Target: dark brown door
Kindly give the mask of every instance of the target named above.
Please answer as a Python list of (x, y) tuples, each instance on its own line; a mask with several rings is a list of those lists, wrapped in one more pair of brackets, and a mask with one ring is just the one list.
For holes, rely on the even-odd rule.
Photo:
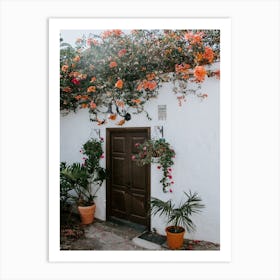
[(143, 143), (145, 140), (150, 138), (150, 128), (124, 128), (120, 129), (107, 129), (107, 141), (106, 148), (107, 168), (111, 177), (107, 181), (106, 198), (107, 219), (110, 219), (114, 217), (150, 227), (150, 220), (148, 210), (148, 202), (150, 198), (150, 166), (148, 165), (141, 167), (137, 166), (135, 162), (131, 158), (133, 154), (137, 153), (137, 150), (135, 146), (136, 143)]

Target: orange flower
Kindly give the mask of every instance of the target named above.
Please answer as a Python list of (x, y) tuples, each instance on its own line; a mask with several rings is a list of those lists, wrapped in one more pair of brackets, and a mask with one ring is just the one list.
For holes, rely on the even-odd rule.
[(121, 57), (125, 55), (127, 51), (126, 49), (122, 49), (118, 52), (118, 56)]
[(75, 96), (76, 101), (77, 100), (79, 100), (83, 97), (80, 95), (79, 95)]
[(211, 47), (206, 46), (205, 48), (205, 52), (204, 53), (203, 58), (208, 60), (210, 64), (213, 60), (214, 58), (214, 53)]
[(81, 75), (81, 73), (74, 71), (76, 72), (72, 72), (68, 75), (71, 77), (77, 78), (77, 77)]
[(81, 100), (88, 100), (88, 95), (83, 95), (82, 97), (81, 95)]
[(101, 34), (102, 39), (103, 38), (104, 39), (112, 35), (112, 32), (109, 30), (107, 30), (105, 31)]
[(167, 49), (166, 51), (165, 49), (165, 54), (168, 55), (172, 53), (172, 49)]
[(87, 45), (91, 46), (92, 45), (98, 45), (99, 44), (98, 41), (92, 38), (89, 38), (87, 41)]
[(92, 77), (90, 81), (90, 83), (94, 83), (96, 81), (96, 77)]
[(154, 77), (156, 77), (154, 73), (150, 73), (152, 74), (147, 74), (146, 76), (148, 80), (152, 80), (156, 78)]
[(193, 37), (193, 33), (191, 32), (187, 32), (185, 35), (185, 39), (187, 40), (191, 40)]
[(91, 109), (95, 109), (97, 106), (92, 100), (90, 103), (90, 107)]
[(157, 87), (157, 83), (154, 81), (148, 81), (146, 84), (146, 88), (150, 89), (148, 90), (153, 90)]
[(185, 39), (189, 41), (191, 45), (192, 44), (200, 44), (202, 39), (203, 33), (201, 32), (197, 32), (199, 33), (194, 34), (191, 32), (187, 32), (185, 35)]
[(141, 100), (139, 99), (132, 99), (131, 101), (137, 104), (141, 103)]
[(114, 61), (110, 62), (110, 63), (109, 67), (112, 68), (117, 66), (117, 63)]
[(79, 62), (80, 61), (80, 57), (79, 56), (77, 56), (74, 58), (73, 59), (74, 62)]
[(64, 92), (67, 92), (68, 93), (72, 91), (72, 90), (69, 86), (67, 87), (62, 88), (63, 93)]
[(204, 56), (202, 53), (198, 53), (197, 52), (196, 57), (197, 62), (199, 62), (203, 60)]
[(195, 76), (197, 81), (201, 82), (205, 79), (206, 71), (204, 67), (202, 66), (196, 66), (194, 70), (194, 76)]
[(80, 79), (84, 79), (83, 80), (87, 78), (87, 74), (81, 74), (78, 76)]
[(63, 65), (61, 69), (64, 73), (65, 72), (68, 70), (69, 66), (67, 65)]
[(89, 88), (88, 86), (87, 92), (91, 93), (89, 92), (95, 92), (96, 91), (96, 87), (94, 86), (90, 86)]
[(116, 30), (112, 30), (112, 33), (116, 36), (120, 36), (123, 32), (119, 29), (114, 29)]
[(84, 103), (82, 105), (81, 103), (81, 108), (88, 108), (88, 104)]
[(182, 48), (180, 47), (179, 47), (176, 49), (180, 52), (182, 52)]
[(120, 125), (120, 126), (124, 124), (125, 123), (125, 119), (120, 120), (117, 124), (118, 125)]
[(115, 114), (110, 114), (108, 118), (111, 120), (116, 120), (117, 115)]
[(137, 87), (137, 91), (141, 91), (143, 88), (143, 82), (141, 82)]
[(107, 30), (102, 33), (101, 37), (104, 39), (109, 37), (113, 35), (116, 36), (120, 36), (123, 32), (121, 30), (117, 29), (113, 30)]
[(116, 103), (117, 106), (123, 108), (124, 106), (124, 102), (120, 100), (117, 100)]
[(191, 43), (192, 44), (197, 44), (201, 43), (202, 38), (200, 34), (198, 33), (196, 33), (193, 37)]
[(116, 82), (115, 87), (116, 87), (120, 89), (122, 89), (123, 85), (123, 81), (120, 79)]
[(190, 66), (191, 65), (183, 63), (181, 64), (178, 65), (178, 64), (175, 65), (175, 69), (176, 73), (188, 73)]

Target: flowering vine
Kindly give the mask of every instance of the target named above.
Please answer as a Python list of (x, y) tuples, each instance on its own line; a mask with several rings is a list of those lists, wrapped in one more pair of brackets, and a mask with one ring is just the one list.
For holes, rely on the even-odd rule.
[(136, 161), (139, 166), (142, 166), (151, 163), (156, 163), (158, 164), (157, 168), (162, 170), (163, 175), (160, 181), (163, 187), (163, 192), (167, 192), (169, 187), (169, 192), (172, 192), (172, 189), (170, 188), (174, 183), (172, 175), (172, 167), (174, 163), (173, 159), (175, 158), (175, 151), (171, 148), (169, 143), (164, 139), (162, 138), (158, 140), (148, 140), (141, 144), (137, 142), (135, 145), (137, 148), (138, 153), (132, 156), (132, 160)]
[(77, 38), (75, 48), (61, 40), (60, 71), (60, 109), (64, 112), (74, 111), (78, 108), (87, 108), (90, 113), (90, 119), (100, 125), (105, 123), (109, 120), (114, 121), (120, 126), (131, 119), (131, 114), (137, 114), (145, 111), (144, 106), (150, 99), (157, 97), (159, 88), (163, 82), (174, 81), (174, 86), (173, 90), (180, 106), (185, 99), (187, 95), (192, 94), (203, 99), (208, 95), (200, 92), (201, 83), (208, 77), (213, 76), (219, 77), (219, 71), (207, 70), (207, 66), (219, 60), (220, 36), (219, 30), (133, 30), (125, 32), (121, 30), (107, 30), (99, 35), (91, 34), (87, 37)]

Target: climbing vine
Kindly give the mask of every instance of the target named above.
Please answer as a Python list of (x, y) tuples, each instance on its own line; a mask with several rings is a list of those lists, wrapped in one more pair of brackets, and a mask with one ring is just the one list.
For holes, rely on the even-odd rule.
[(219, 77), (219, 70), (209, 70), (207, 66), (219, 61), (220, 53), (220, 30), (132, 30), (128, 31), (116, 30), (107, 30), (99, 34), (90, 34), (77, 39), (74, 47), (61, 39), (60, 60), (60, 110), (65, 113), (82, 108), (89, 110), (91, 120), (96, 122), (100, 125), (110, 120), (121, 126), (135, 114), (145, 111), (145, 104), (151, 99), (157, 97), (159, 89), (163, 82), (174, 81), (173, 91), (180, 106), (186, 99), (187, 95), (192, 94), (202, 99), (208, 96), (200, 91), (200, 85), (207, 77), (214, 76)]

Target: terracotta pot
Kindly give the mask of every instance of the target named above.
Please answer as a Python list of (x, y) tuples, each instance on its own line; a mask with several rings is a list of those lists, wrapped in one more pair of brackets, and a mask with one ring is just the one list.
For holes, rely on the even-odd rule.
[(78, 210), (81, 218), (82, 224), (91, 224), (93, 222), (94, 218), (95, 211), (96, 209), (96, 205), (94, 204), (90, 206), (78, 206)]
[(170, 249), (178, 249), (182, 247), (184, 239), (185, 230), (183, 227), (179, 227), (181, 230), (181, 232), (176, 233), (172, 232), (172, 228), (174, 228), (174, 226), (168, 226), (170, 227), (166, 227), (165, 232), (166, 230), (167, 240), (167, 244)]

